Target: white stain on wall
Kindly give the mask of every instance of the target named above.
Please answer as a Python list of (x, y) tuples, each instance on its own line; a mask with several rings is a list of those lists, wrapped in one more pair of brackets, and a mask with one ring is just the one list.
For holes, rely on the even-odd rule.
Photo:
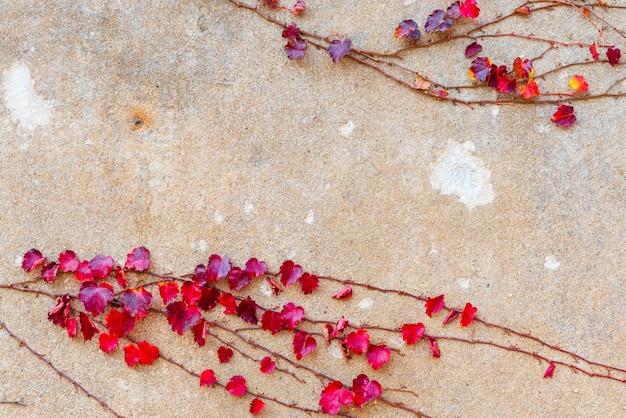
[(14, 123), (18, 123), (22, 127), (32, 131), (38, 127), (48, 125), (52, 117), (52, 110), (53, 106), (52, 101), (46, 100), (35, 92), (35, 84), (27, 65), (18, 61), (10, 67), (4, 74), (2, 83), (3, 97), (6, 106), (10, 112), (11, 118)]
[(354, 131), (355, 127), (355, 125), (352, 120), (349, 120), (346, 124), (341, 126), (339, 130), (341, 135), (345, 137), (346, 138), (350, 138), (352, 135)]
[(495, 197), (491, 181), (491, 174), (481, 159), (474, 154), (475, 146), (472, 142), (468, 141), (461, 144), (451, 141), (448, 146), (438, 157), (433, 165), (430, 180), (432, 187), (443, 195), (452, 195), (457, 196), (459, 201), (467, 206), (470, 211), (475, 207), (492, 203)]
[(545, 257), (544, 269), (545, 268), (551, 270), (555, 270), (559, 268), (560, 264), (557, 260), (553, 255), (549, 255)]

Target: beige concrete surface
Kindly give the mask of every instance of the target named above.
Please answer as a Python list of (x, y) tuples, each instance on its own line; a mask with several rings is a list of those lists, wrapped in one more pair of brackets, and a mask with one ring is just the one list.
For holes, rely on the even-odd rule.
[[(290, 62), (285, 57), (279, 28), (225, 1), (17, 1), (0, 3), (0, 161), (0, 283), (26, 280), (20, 268), (21, 255), (32, 246), (53, 257), (69, 247), (86, 259), (106, 253), (122, 263), (130, 249), (143, 244), (152, 251), (154, 271), (185, 274), (217, 252), (242, 265), (250, 256), (265, 260), (274, 272), (287, 257), (313, 272), (426, 295), (445, 294), (449, 306), (476, 305), (480, 318), (531, 334), (592, 360), (626, 369), (626, 198), (625, 99), (605, 99), (575, 104), (579, 122), (568, 131), (549, 122), (555, 106), (457, 106), (423, 97), (347, 59), (334, 65), (325, 53), (310, 47), (303, 62)], [(316, 353), (302, 362), (348, 382), (361, 371), (393, 388), (407, 387), (418, 395), (388, 394), (433, 417), (626, 416), (626, 385), (557, 367), (553, 379), (542, 379), (547, 364), (522, 355), (490, 347), (440, 341), (441, 359), (432, 359), (424, 342), (414, 348), (403, 347), (397, 336), (388, 343), (405, 353), (375, 373), (360, 357), (346, 365), (326, 351), (320, 338)], [(127, 368), (120, 350), (105, 356), (94, 342), (71, 341), (47, 320), (53, 299), (0, 288), (0, 322), (123, 417), (186, 416), (246, 417), (251, 396), (236, 400), (221, 388), (200, 388), (196, 379), (161, 359), (151, 367)], [(0, 416), (108, 416), (107, 412), (0, 330), (0, 401), (20, 400), (26, 405), (0, 404)], [(358, 48), (387, 50), (399, 47), (392, 34), (399, 20), (411, 17), (422, 24), (431, 9), (448, 6), (446, 1), (310, 1), (306, 15), (295, 18), (282, 11), (275, 16), (321, 34), (348, 34)], [(506, 335), (481, 327), (440, 329), (441, 316), (429, 321), (419, 303), (357, 289), (350, 303), (329, 298), (340, 287), (326, 282), (314, 296), (304, 298), (293, 289), (272, 300), (256, 284), (250, 292), (262, 304), (274, 308), (294, 299), (314, 317), (335, 321), (343, 314), (353, 322), (398, 327), (401, 323), (423, 321), (431, 332), (507, 342)], [(303, 385), (286, 375), (261, 375), (256, 364), (240, 357), (225, 365), (216, 364), (216, 340), (199, 349), (190, 335), (173, 335), (163, 317), (141, 323), (134, 335), (158, 344), (162, 352), (196, 372), (212, 367), (222, 383), (234, 374), (245, 374), (252, 389), (315, 409), (324, 383), (308, 375)], [(412, 53), (406, 61), (450, 84), (465, 83), (469, 60), (462, 58), (465, 42)], [(580, 17), (563, 11), (536, 18), (536, 27), (527, 27), (522, 19), (502, 29), (593, 42), (595, 35)], [(543, 46), (501, 39), (483, 44), (493, 58), (508, 63), (523, 49), (526, 58), (537, 55)], [(591, 85), (624, 76), (624, 65), (583, 68)], [(404, 416), (379, 402), (362, 410), (344, 409), (351, 416)], [(511, 9), (509, 1), (480, 2), (486, 20)], [(266, 333), (250, 334), (289, 355), (290, 338), (273, 339)], [(262, 416), (283, 417), (305, 415), (269, 402)], [(541, 72), (579, 52), (558, 51), (539, 65)], [(513, 338), (509, 342), (572, 363), (571, 358)], [(73, 278), (66, 276), (50, 287), (57, 293), (70, 288)], [(626, 29), (626, 14), (610, 12), (613, 24)], [(626, 48), (624, 39), (609, 34), (608, 41)], [(567, 73), (551, 83), (566, 87)], [(224, 320), (234, 327), (243, 324), (233, 317)]]

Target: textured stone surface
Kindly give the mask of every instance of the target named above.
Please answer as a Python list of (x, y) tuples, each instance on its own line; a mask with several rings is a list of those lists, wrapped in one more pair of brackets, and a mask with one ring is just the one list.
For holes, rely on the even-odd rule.
[[(333, 64), (323, 52), (311, 49), (303, 63), (285, 60), (279, 28), (223, 0), (199, 1), (104, 2), (84, 0), (73, 2), (14, 1), (0, 6), (1, 33), (0, 178), (0, 281), (7, 283), (25, 279), (19, 265), (23, 252), (33, 246), (52, 256), (70, 247), (86, 259), (103, 252), (121, 260), (136, 245), (151, 248), (156, 271), (186, 273), (213, 253), (225, 254), (241, 265), (251, 256), (265, 260), (274, 271), (285, 258), (292, 258), (310, 271), (428, 295), (444, 294), (451, 307), (471, 301), (484, 319), (538, 336), (594, 360), (625, 368), (626, 162), (624, 99), (577, 103), (578, 124), (566, 131), (549, 122), (554, 107), (456, 106), (427, 99), (348, 61)], [(441, 341), (442, 359), (432, 360), (424, 344), (377, 373), (391, 386), (407, 385), (420, 396), (404, 400), (433, 416), (619, 416), (625, 414), (624, 385), (557, 368), (554, 379), (542, 379), (546, 364), (510, 352)], [(65, 372), (124, 416), (243, 416), (251, 399), (234, 400), (221, 389), (198, 388), (198, 381), (166, 362), (139, 369), (126, 368), (121, 351), (105, 357), (94, 343), (72, 342), (46, 319), (53, 300), (0, 289), (0, 320)], [(22, 399), (28, 406), (0, 405), (3, 416), (104, 416), (99, 404), (84, 396), (0, 330), (0, 400)], [(398, 46), (390, 31), (405, 17), (422, 20), (434, 6), (428, 2), (343, 2), (313, 2), (299, 23), (320, 33), (347, 33), (359, 47), (389, 49)], [(317, 316), (336, 319), (342, 313), (357, 323), (397, 324), (426, 320), (420, 305), (362, 291), (347, 305), (326, 296), (337, 289), (327, 284), (325, 292), (303, 301)], [(215, 341), (199, 350), (190, 338), (173, 335), (164, 320), (154, 318), (138, 329), (138, 338), (150, 337), (165, 353), (198, 372), (212, 365), (222, 382), (240, 370), (237, 365), (215, 366)], [(468, 61), (458, 59), (465, 45), (452, 52), (447, 45), (406, 60), (450, 84), (467, 71)], [(318, 404), (308, 388), (284, 376), (261, 377), (255, 364), (241, 362), (253, 388), (273, 393), (284, 391), (311, 409)], [(306, 364), (331, 368), (347, 383), (355, 376), (322, 349)], [(519, 41), (484, 42), (501, 63), (516, 57)], [(565, 15), (559, 21), (572, 32), (585, 27), (579, 16)], [(555, 29), (550, 18), (537, 17), (537, 36)], [(267, 417), (296, 415), (275, 405), (268, 405)], [(495, 1), (487, 17), (510, 8), (509, 2)], [(252, 293), (268, 306), (280, 305), (256, 288)], [(378, 405), (368, 413), (390, 416), (396, 412)], [(542, 50), (532, 43), (525, 56), (533, 57)], [(623, 75), (624, 65), (600, 70)], [(624, 15), (615, 14), (614, 23), (625, 28)], [(476, 330), (482, 338), (497, 337), (486, 330)], [(590, 84), (602, 75), (589, 71)]]

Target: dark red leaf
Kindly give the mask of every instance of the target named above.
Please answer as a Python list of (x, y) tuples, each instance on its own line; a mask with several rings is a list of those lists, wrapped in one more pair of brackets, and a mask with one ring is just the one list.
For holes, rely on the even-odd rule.
[(552, 362), (550, 362), (550, 363), (544, 374), (543, 378), (552, 378), (554, 373), (555, 368), (555, 364)]
[(421, 338), (424, 335), (425, 329), (424, 325), (421, 322), (416, 324), (404, 324), (401, 331), (403, 339), (407, 345), (412, 345), (417, 343)]
[(201, 315), (198, 307), (193, 305), (189, 306), (180, 300), (179, 302), (171, 302), (166, 308), (167, 313), (166, 314), (168, 321), (174, 331), (181, 335), (190, 328), (194, 326), (200, 319)]
[(68, 335), (71, 338), (75, 338), (77, 335), (77, 320), (74, 318), (69, 318), (66, 323), (66, 327)]
[(466, 0), (461, 3), (460, 4), (459, 9), (462, 16), (474, 19), (475, 18), (479, 15), (480, 11), (481, 10), (477, 7), (476, 0)]
[(83, 337), (85, 341), (91, 340), (96, 333), (99, 333), (99, 331), (95, 325), (90, 317), (85, 312), (80, 312), (79, 316), (79, 320), (81, 325), (81, 330)]
[(439, 296), (432, 298), (428, 298), (426, 302), (425, 303), (425, 313), (431, 318), (432, 314), (436, 313), (444, 307), (444, 295), (439, 295)]
[(378, 345), (370, 344), (367, 351), (367, 356), (368, 362), (375, 371), (379, 369), (390, 360), (391, 350), (384, 344)]
[(231, 290), (240, 290), (246, 287), (250, 284), (251, 280), (250, 273), (237, 267), (233, 267), (228, 274), (228, 280), (229, 286)]
[(281, 314), (283, 320), (283, 324), (284, 328), (291, 331), (295, 329), (297, 325), (301, 322), (304, 317), (304, 309), (299, 306), (296, 307), (291, 301), (283, 306)]
[(193, 326), (194, 341), (198, 343), (199, 347), (203, 347), (206, 343), (206, 339), (207, 331), (206, 332), (207, 325), (206, 321), (202, 319), (197, 324)]
[(263, 276), (267, 271), (267, 264), (263, 261), (259, 261), (255, 258), (251, 258), (246, 262), (245, 266), (245, 270), (249, 273), (252, 278)]
[(43, 266), (41, 273), (41, 276), (44, 281), (50, 283), (54, 282), (56, 280), (56, 276), (60, 265), (54, 262), (52, 262)]
[(158, 283), (159, 291), (162, 300), (164, 304), (167, 304), (178, 296), (179, 288), (176, 283), (172, 281)]
[(109, 275), (113, 270), (114, 261), (112, 257), (108, 256), (98, 255), (89, 262), (89, 267), (94, 276), (95, 279), (102, 279)]
[(181, 287), (182, 300), (189, 305), (194, 305), (202, 295), (202, 290), (195, 282), (191, 281), (185, 281)]
[(203, 286), (206, 284), (208, 277), (208, 271), (205, 265), (201, 264), (196, 266), (192, 280), (199, 286)]
[(109, 332), (110, 336), (120, 338), (124, 337), (134, 329), (135, 322), (135, 318), (132, 316), (125, 310), (121, 312), (114, 309), (112, 309), (109, 313), (106, 318), (106, 326)]
[(44, 263), (45, 259), (42, 255), (42, 253), (36, 249), (32, 248), (24, 254), (22, 263), (22, 267), (25, 272), (28, 273), (30, 272), (40, 265)]
[(152, 300), (152, 295), (142, 287), (135, 289), (128, 289), (123, 293), (122, 302), (126, 311), (132, 316), (141, 321), (146, 315)]
[(265, 404), (261, 399), (255, 398), (251, 401), (251, 402), (249, 410), (252, 415), (256, 415), (260, 413), (264, 408)]
[(150, 251), (146, 248), (142, 246), (134, 249), (131, 253), (127, 255), (127, 260), (125, 266), (126, 269), (133, 270), (139, 272), (145, 271), (149, 268), (151, 263), (150, 256)]
[(319, 280), (317, 276), (313, 274), (305, 273), (300, 277), (299, 282), (301, 286), (303, 294), (307, 295), (313, 293), (317, 289), (319, 284)]
[(230, 258), (223, 258), (216, 254), (213, 254), (209, 257), (207, 269), (208, 273), (207, 279), (209, 282), (218, 281), (227, 276), (231, 268)]
[(83, 302), (86, 310), (94, 316), (96, 316), (104, 312), (104, 310), (107, 305), (113, 298), (113, 289), (111, 285), (107, 283), (102, 283), (99, 285), (92, 281), (88, 281), (83, 283), (80, 288), (78, 296), (78, 299)]
[(230, 347), (220, 346), (217, 352), (220, 363), (228, 363), (231, 359), (233, 355), (233, 351)]
[(247, 391), (246, 382), (245, 377), (237, 375), (232, 377), (225, 387), (227, 391), (234, 396), (241, 396), (245, 395)]
[(407, 39), (411, 41), (420, 40), (421, 34), (419, 30), (416, 22), (411, 19), (407, 19), (402, 21), (396, 29), (394, 34), (396, 38), (401, 39)]
[(127, 287), (126, 274), (125, 270), (123, 270), (121, 266), (117, 266), (114, 271), (116, 279), (117, 282), (120, 287), (125, 288)]
[(275, 369), (276, 365), (276, 363), (268, 356), (265, 357), (260, 360), (260, 371), (265, 374), (269, 374)]
[(63, 327), (65, 327), (67, 323), (71, 309), (71, 298), (68, 293), (58, 298), (57, 298), (55, 306), (48, 312), (48, 319), (56, 325)]
[(63, 272), (75, 272), (79, 265), (79, 261), (74, 251), (70, 250), (67, 250), (59, 254), (59, 259), (60, 267)]
[(241, 301), (237, 309), (237, 315), (245, 321), (252, 324), (256, 324), (258, 321), (257, 315), (256, 317), (257, 306), (255, 302), (252, 298), (248, 296), (245, 300)]
[(342, 41), (337, 39), (333, 40), (330, 44), (327, 50), (332, 59), (335, 64), (342, 59), (346, 55), (349, 53), (352, 46), (352, 42), (348, 37)]
[(210, 369), (206, 369), (201, 373), (200, 378), (200, 386), (210, 386), (216, 383), (217, 383), (217, 381), (214, 374), (214, 371)]
[(354, 403), (355, 407), (360, 408), (367, 402), (376, 399), (382, 395), (382, 388), (380, 383), (375, 380), (370, 381), (370, 379), (364, 374), (360, 374), (353, 381), (352, 390), (354, 394)]
[(217, 304), (219, 300), (220, 296), (220, 291), (213, 287), (202, 287), (201, 289), (202, 295), (197, 302), (198, 307), (206, 311), (213, 309)]
[(451, 310), (450, 310), (448, 314), (442, 323), (442, 325), (445, 325), (457, 318), (459, 314), (459, 312), (453, 309)]
[(574, 107), (565, 105), (560, 105), (557, 110), (552, 116), (551, 121), (555, 123), (560, 126), (567, 128), (573, 125), (576, 121), (576, 117), (574, 114)]
[(106, 333), (101, 333), (99, 337), (99, 344), (100, 348), (103, 352), (108, 354), (113, 351), (117, 348), (119, 343), (119, 339)]
[(328, 324), (325, 324), (323, 328), (323, 335), (326, 348), (330, 347), (331, 341), (331, 334), (333, 333), (333, 329), (332, 325)]
[(606, 52), (606, 55), (608, 60), (612, 67), (618, 64), (621, 57), (621, 50), (618, 48), (608, 48)]
[(433, 11), (428, 17), (425, 25), (425, 29), (426, 33), (430, 33), (434, 31), (438, 31), (443, 32), (447, 31), (452, 25), (452, 20), (445, 18), (445, 14), (443, 10), (438, 10)]
[(138, 345), (139, 355), (139, 363), (148, 365), (152, 364), (158, 357), (160, 353), (158, 347), (150, 344), (146, 341), (141, 341), (136, 345)]
[(470, 67), (469, 72), (469, 76), (472, 80), (485, 82), (489, 76), (491, 72), (492, 61), (487, 57), (478, 57), (473, 60)]
[(599, 60), (599, 52), (598, 48), (597, 41), (589, 47), (590, 51), (590, 52), (594, 60), (594, 61), (598, 62)]
[(332, 337), (336, 337), (340, 335), (339, 334), (343, 332), (345, 328), (349, 325), (349, 321), (345, 319), (343, 315), (342, 315), (340, 319), (338, 321), (336, 326), (334, 330), (331, 334)]
[(435, 358), (440, 358), (440, 351), (438, 347), (437, 342), (434, 338), (430, 337), (428, 337), (429, 348), (430, 348), (432, 356)]
[(237, 304), (232, 294), (227, 292), (223, 292), (219, 297), (219, 303), (225, 307), (226, 308), (224, 312), (224, 314), (236, 314), (237, 312)]
[(474, 42), (467, 46), (465, 52), (465, 56), (469, 58), (481, 52), (483, 48), (482, 47), (481, 45), (476, 42)]
[(360, 355), (367, 350), (369, 345), (370, 339), (369, 333), (364, 329), (358, 329), (357, 331), (347, 334), (345, 338), (345, 343), (355, 354)]
[(95, 277), (89, 266), (89, 262), (87, 261), (84, 261), (80, 262), (75, 272), (75, 276), (78, 281), (83, 282), (89, 281), (93, 281)]
[(293, 341), (294, 354), (296, 355), (296, 359), (300, 360), (310, 354), (315, 350), (316, 346), (316, 341), (313, 337), (309, 335), (304, 331), (300, 331), (295, 334)]
[(283, 318), (281, 314), (273, 311), (268, 310), (263, 313), (261, 320), (262, 328), (264, 330), (270, 331), (273, 335), (277, 333), (283, 329)]
[(332, 381), (324, 389), (321, 394), (319, 405), (322, 409), (322, 412), (331, 415), (336, 415), (340, 411), (341, 406), (353, 404), (353, 395), (351, 391), (347, 389), (344, 389), (342, 383), (339, 381)]
[(284, 261), (279, 270), (281, 277), (281, 282), (284, 286), (288, 286), (296, 283), (300, 279), (303, 274), (302, 266), (294, 264), (294, 262), (290, 260)]
[(476, 312), (477, 312), (477, 308), (473, 307), (471, 303), (466, 303), (465, 307), (462, 313), (460, 322), (462, 327), (468, 326), (469, 325), (474, 321)]
[(337, 299), (348, 299), (352, 297), (352, 290), (350, 286), (346, 286), (341, 290), (334, 294), (333, 297)]
[(497, 88), (500, 92), (507, 93), (517, 92), (517, 83), (516, 79), (511, 77), (507, 74), (504, 74), (497, 78)]

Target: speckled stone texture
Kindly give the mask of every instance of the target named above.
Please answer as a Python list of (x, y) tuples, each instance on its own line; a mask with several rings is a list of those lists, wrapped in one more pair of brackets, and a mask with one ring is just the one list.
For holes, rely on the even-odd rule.
[[(549, 120), (556, 106), (461, 106), (426, 98), (347, 59), (333, 65), (326, 53), (310, 47), (302, 62), (286, 60), (280, 28), (225, 0), (193, 1), (16, 1), (0, 4), (0, 283), (26, 280), (20, 266), (22, 254), (32, 246), (53, 257), (69, 247), (86, 260), (102, 252), (122, 262), (131, 249), (142, 244), (152, 250), (154, 271), (185, 274), (217, 252), (241, 265), (252, 256), (266, 261), (273, 272), (289, 257), (311, 272), (427, 295), (445, 294), (447, 305), (461, 307), (469, 300), (483, 319), (534, 335), (591, 360), (626, 368), (626, 256), (626, 123), (624, 98), (575, 103), (578, 122), (570, 129), (559, 128)], [(553, 379), (542, 379), (547, 363), (492, 347), (440, 341), (441, 359), (432, 359), (425, 343), (404, 348), (399, 337), (373, 333), (404, 353), (376, 373), (359, 357), (346, 364), (325, 351), (320, 337), (316, 353), (302, 362), (349, 383), (362, 370), (392, 388), (406, 387), (418, 395), (388, 394), (434, 417), (625, 416), (626, 384), (591, 377), (557, 366)], [(245, 417), (251, 397), (235, 399), (220, 388), (200, 388), (197, 379), (161, 359), (151, 367), (127, 368), (121, 350), (105, 356), (94, 342), (71, 341), (46, 319), (54, 299), (0, 288), (0, 321), (60, 369), (125, 417), (184, 416)], [(272, 299), (256, 283), (249, 293), (265, 306), (278, 309), (290, 299), (306, 307), (309, 316), (335, 321), (343, 315), (353, 323), (397, 327), (406, 322), (424, 322), (430, 332), (516, 344), (567, 362), (573, 359), (479, 326), (440, 328), (442, 317), (426, 318), (421, 303), (357, 288), (350, 303), (329, 298), (341, 285), (326, 282), (317, 293), (305, 299), (294, 289)], [(104, 416), (108, 413), (0, 330), (0, 401), (22, 400), (25, 405), (0, 404), (0, 416)], [(432, 9), (447, 7), (448, 1), (312, 1), (302, 18), (280, 11), (275, 16), (321, 34), (347, 34), (358, 48), (388, 50), (399, 47), (392, 33), (400, 20), (413, 17), (421, 25)], [(237, 354), (227, 366), (216, 363), (217, 340), (199, 349), (189, 334), (179, 338), (158, 315), (139, 324), (134, 336), (158, 344), (162, 352), (196, 372), (213, 367), (221, 383), (234, 374), (245, 374), (251, 388), (315, 409), (324, 383), (304, 373), (305, 385), (284, 374), (261, 375), (256, 364)], [(405, 62), (447, 84), (466, 83), (465, 40), (410, 55)], [(534, 27), (520, 18), (504, 29), (593, 43), (596, 34), (579, 15), (563, 10), (536, 16)], [(546, 46), (502, 38), (484, 41), (485, 53), (499, 62), (538, 55)], [(624, 76), (624, 64), (606, 65), (577, 68), (591, 84)], [(401, 416), (405, 413), (378, 402), (361, 410), (343, 409), (352, 416)], [(285, 330), (273, 340), (267, 332), (248, 334), (290, 355), (291, 339)], [(509, 1), (479, 1), (485, 21), (513, 9)], [(569, 52), (555, 52), (536, 65), (541, 72), (567, 61)], [(269, 402), (263, 416), (284, 417), (305, 415)], [(546, 91), (564, 90), (573, 71), (545, 86)], [(613, 24), (625, 31), (626, 13), (607, 10)], [(62, 292), (74, 280), (67, 276), (52, 288)], [(611, 35), (607, 41), (626, 49), (624, 39)], [(243, 326), (236, 317), (222, 318), (231, 326)], [(249, 355), (260, 359), (264, 353), (249, 349)]]

